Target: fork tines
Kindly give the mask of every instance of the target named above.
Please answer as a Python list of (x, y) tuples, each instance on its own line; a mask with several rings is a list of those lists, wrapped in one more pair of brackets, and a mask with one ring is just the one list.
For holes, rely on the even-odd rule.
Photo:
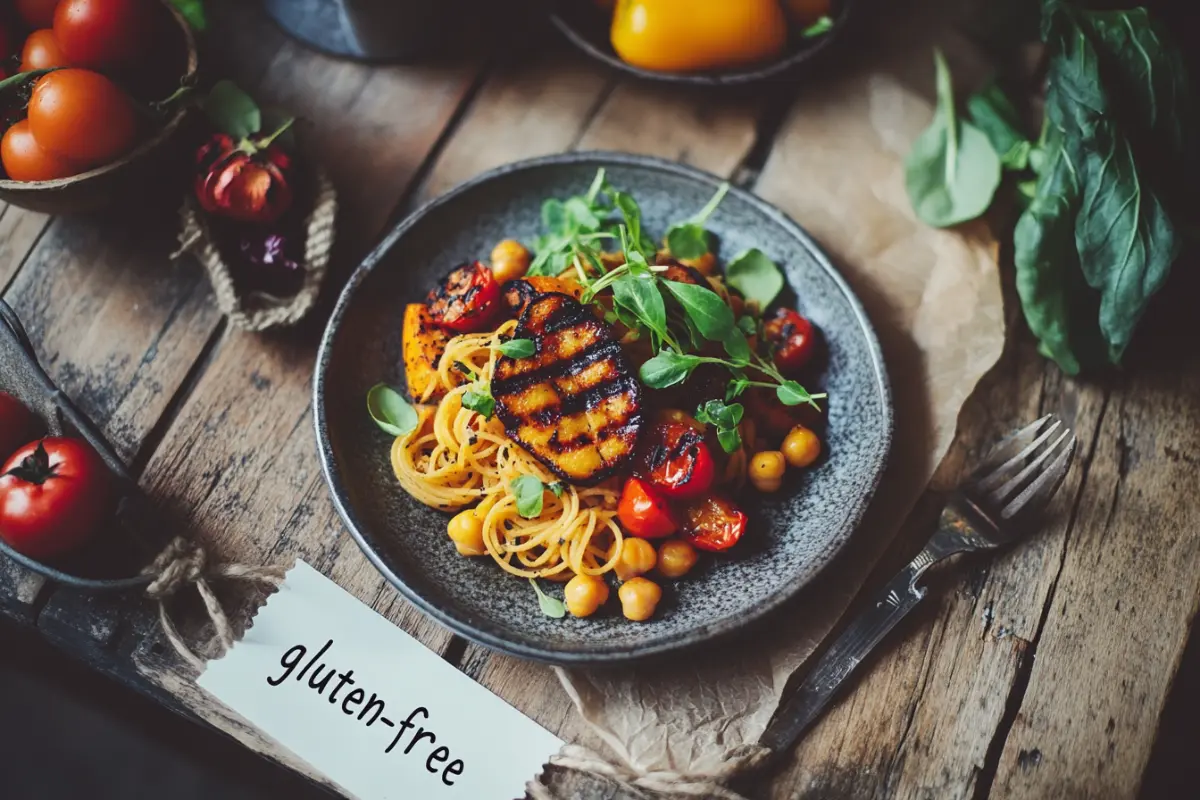
[(991, 515), (1006, 521), (1025, 509), (1031, 512), (1043, 509), (1056, 492), (1068, 470), (1077, 445), (1076, 434), (1055, 414), (1048, 414), (998, 443), (975, 471), (964, 490)]

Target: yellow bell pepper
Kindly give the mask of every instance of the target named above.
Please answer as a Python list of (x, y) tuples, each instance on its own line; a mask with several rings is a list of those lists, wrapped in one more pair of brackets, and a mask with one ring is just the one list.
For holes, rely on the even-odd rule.
[(681, 72), (726, 68), (766, 61), (781, 54), (787, 44), (788, 30), (787, 18), (778, 0), (617, 0), (611, 35), (614, 49), (624, 61), (647, 70)]

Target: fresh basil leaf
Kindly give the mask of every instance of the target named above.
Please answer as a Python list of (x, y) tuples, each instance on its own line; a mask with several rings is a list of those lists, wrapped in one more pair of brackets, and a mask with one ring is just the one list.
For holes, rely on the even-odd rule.
[(734, 258), (726, 267), (726, 280), (729, 285), (741, 292), (746, 299), (757, 303), (763, 308), (769, 306), (783, 289), (785, 283), (783, 275), (779, 267), (759, 249), (753, 248)]
[(919, 218), (934, 227), (947, 227), (981, 216), (990, 205), (1001, 180), (1001, 166), (999, 157), (985, 134), (973, 125), (957, 118), (949, 70), (940, 50), (935, 50), (938, 104), (934, 122), (916, 141), (905, 162), (907, 191), (914, 210)]
[(221, 80), (215, 83), (203, 103), (203, 108), (210, 123), (217, 130), (227, 134), (236, 140), (243, 139), (259, 132), (262, 125), (261, 111), (254, 99), (230, 80)]
[(588, 233), (598, 231), (601, 225), (601, 221), (595, 214), (590, 205), (582, 197), (572, 197), (565, 202), (564, 207), (570, 226)]
[(385, 384), (378, 384), (368, 391), (367, 405), (370, 416), (383, 431), (394, 436), (403, 436), (414, 430), (419, 423), (419, 417), (416, 411), (399, 392)]
[(193, 29), (199, 32), (205, 31), (207, 27), (207, 20), (204, 7), (202, 0), (170, 0), (172, 6), (174, 6)]
[(527, 358), (534, 355), (536, 351), (535, 343), (529, 339), (512, 339), (500, 344), (497, 348), (503, 355), (513, 358)]
[(733, 327), (723, 340), (724, 349), (735, 366), (742, 367), (748, 365), (751, 359), (751, 349), (745, 336), (739, 328)]
[(730, 307), (710, 288), (665, 279), (662, 283), (680, 303), (688, 317), (693, 321), (705, 338), (711, 341), (723, 341), (735, 328), (734, 316)]
[(679, 354), (669, 350), (662, 350), (654, 357), (643, 364), (639, 370), (639, 377), (642, 383), (651, 389), (661, 389), (681, 383), (689, 377), (691, 373), (701, 362), (700, 358), (694, 356)]
[(666, 332), (666, 311), (664, 302), (655, 280), (647, 274), (639, 276), (626, 273), (612, 283), (613, 294), (615, 303), (635, 315), (640, 323), (653, 331), (663, 336)]
[(819, 18), (800, 33), (801, 38), (814, 38), (825, 34), (832, 30), (834, 26), (834, 21), (830, 16), (824, 15)]
[(737, 326), (747, 337), (756, 335), (758, 331), (758, 327), (755, 318), (750, 315), (744, 315), (737, 320)]
[(556, 619), (561, 619), (565, 617), (567, 613), (567, 609), (564, 602), (548, 595), (542, 591), (535, 578), (530, 578), (530, 581), (533, 586), (538, 597), (540, 609), (545, 616)]
[[(1013, 104), (996, 82), (992, 81), (967, 99), (966, 106), (972, 121), (987, 137), (996, 153), (1001, 155), (1002, 165), (1015, 169), (1024, 169), (1025, 165), (1020, 161), (1027, 161), (1028, 149), (1031, 145), (1021, 131), (1020, 118)], [(1025, 158), (1020, 157), (1023, 149)]]
[(486, 419), (490, 419), (493, 416), (495, 407), (495, 400), (489, 392), (485, 391), (481, 392), (473, 389), (465, 392), (462, 398), (462, 406), (479, 414)]
[(543, 225), (551, 234), (559, 236), (568, 236), (570, 228), (570, 220), (564, 203), (556, 199), (548, 199), (542, 204), (541, 215)]
[(777, 397), (782, 404), (789, 406), (807, 404), (818, 407), (815, 401), (825, 395), (812, 395), (796, 381), (788, 380), (780, 384), (776, 390)]
[(739, 429), (735, 427), (731, 429), (719, 430), (717, 434), (718, 441), (725, 453), (731, 454), (737, 451), (742, 445), (742, 439)]
[(565, 490), (565, 485), (560, 481), (549, 484), (547, 488), (557, 497), (561, 498)]
[(515, 499), (518, 513), (524, 518), (531, 519), (540, 516), (543, 510), (545, 485), (538, 478), (528, 475), (522, 475), (510, 480), (510, 488)]
[(709, 244), (707, 231), (699, 224), (692, 222), (674, 224), (667, 232), (667, 245), (672, 257), (679, 259), (698, 259), (709, 252)]

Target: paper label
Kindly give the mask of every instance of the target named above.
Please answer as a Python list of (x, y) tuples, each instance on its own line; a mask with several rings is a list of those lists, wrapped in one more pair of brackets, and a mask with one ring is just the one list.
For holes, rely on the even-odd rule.
[(461, 798), (506, 800), (525, 795), (524, 787), (562, 745), (562, 741), (488, 691), (304, 562), (297, 562), (281, 588), (258, 613), (248, 634), (221, 659), (210, 663), (198, 682), (201, 687), (360, 800)]

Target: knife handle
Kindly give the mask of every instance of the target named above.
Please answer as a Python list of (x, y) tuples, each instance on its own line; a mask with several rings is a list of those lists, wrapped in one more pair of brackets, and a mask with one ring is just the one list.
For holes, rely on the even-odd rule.
[(865, 658), (886, 636), (925, 596), (926, 590), (915, 585), (916, 580), (931, 562), (926, 553), (922, 553), (878, 592), (866, 610), (845, 629), (828, 650), (814, 665), (811, 671), (769, 726), (759, 742), (777, 756), (789, 751), (800, 737), (824, 711), (839, 688)]

